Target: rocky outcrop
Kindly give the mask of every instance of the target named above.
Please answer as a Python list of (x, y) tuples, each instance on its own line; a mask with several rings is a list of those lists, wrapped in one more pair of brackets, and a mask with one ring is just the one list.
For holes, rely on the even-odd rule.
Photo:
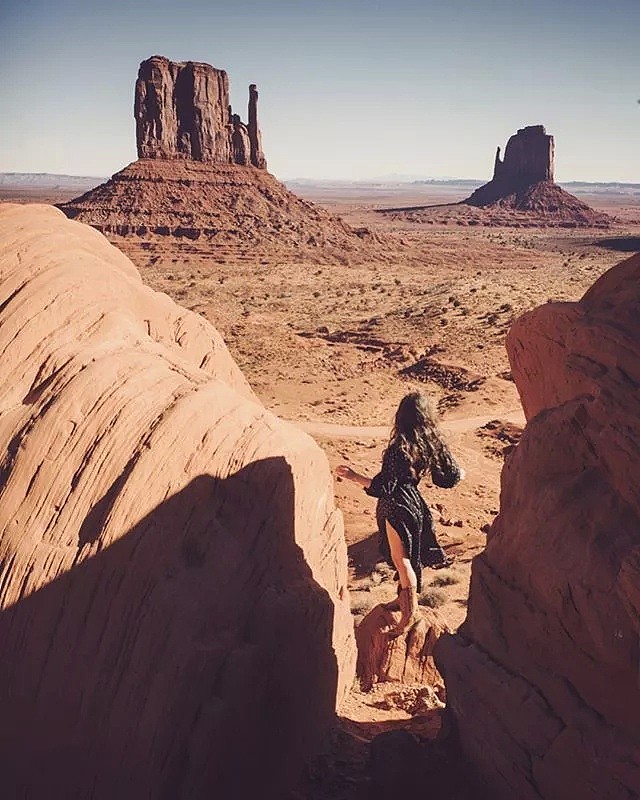
[(262, 151), (257, 116), (257, 89), (253, 83), (249, 90), (249, 125), (245, 125), (232, 112), (229, 100), (229, 80), (226, 72), (200, 62), (173, 62), (162, 56), (154, 56), (141, 63), (135, 88), (134, 109), (138, 155), (140, 159), (186, 159), (210, 163), (235, 164), (266, 169), (266, 160)]
[(510, 137), (505, 150), (504, 161), (500, 157), (500, 146), (497, 149), (492, 180), (475, 191), (466, 202), (472, 205), (488, 205), (500, 199), (521, 191), (537, 183), (554, 180), (554, 137), (547, 134), (543, 125), (535, 125), (519, 129), (516, 134)]
[[(378, 237), (366, 230), (355, 231), (346, 224), (323, 209), (296, 196), (267, 171), (236, 165), (211, 165), (188, 160), (176, 161), (145, 159), (130, 164), (106, 182), (76, 199), (59, 206), (68, 217), (91, 225), (109, 237), (126, 237), (138, 239), (160, 237), (193, 242), (200, 240), (209, 254), (213, 245), (248, 248), (258, 256), (262, 247), (283, 250), (306, 251), (305, 257), (313, 259), (332, 259), (339, 262), (363, 249), (363, 258), (372, 258), (375, 243), (378, 256), (383, 249)], [(240, 127), (233, 144), (237, 151), (248, 152), (249, 143), (246, 135)], [(117, 240), (120, 247), (127, 247), (127, 241)]]
[(69, 221), (51, 206), (0, 206), (0, 650), (0, 764), (4, 797), (155, 798), (263, 797), (280, 799), (308, 757), (317, 749), (354, 674), (355, 650), (347, 590), (346, 549), (326, 457), (309, 437), (264, 409), (254, 396), (216, 331), (202, 318), (144, 286), (131, 262), (92, 228)]
[(266, 159), (262, 150), (261, 134), (258, 123), (258, 92), (255, 84), (250, 84), (249, 89), (248, 120), (248, 134), (250, 145), (250, 161), (253, 166), (262, 169), (266, 169)]
[(419, 620), (403, 635), (394, 637), (393, 632), (400, 619), (400, 612), (389, 611), (381, 604), (373, 608), (356, 628), (356, 639), (358, 652), (357, 673), (362, 689), (368, 691), (376, 683), (390, 681), (408, 684), (424, 684), (436, 689), (443, 688), (442, 679), (433, 661), (433, 650), (435, 643), (441, 635), (449, 630), (433, 611), (423, 607), (419, 608)]
[(58, 205), (68, 217), (91, 225), (109, 237), (127, 237), (129, 241), (116, 239), (120, 247), (136, 258), (136, 239), (144, 238), (146, 251), (153, 245), (163, 248), (162, 236), (184, 241), (190, 249), (194, 241), (199, 239), (208, 258), (215, 243), (217, 258), (224, 250), (235, 263), (240, 249), (243, 261), (252, 256), (258, 263), (267, 256), (280, 258), (294, 250), (295, 258), (318, 262), (348, 263), (352, 254), (367, 262), (380, 258), (382, 238), (366, 229), (355, 230), (325, 210), (296, 196), (267, 171), (258, 121), (258, 92), (254, 83), (249, 88), (248, 125), (230, 110), (227, 74), (204, 63), (174, 62), (156, 55), (141, 64), (135, 91), (136, 130), (139, 159), (112, 176), (110, 180), (74, 199)]
[(548, 135), (543, 125), (535, 125), (519, 129), (516, 134), (510, 137), (505, 150), (504, 160), (500, 160), (500, 150), (498, 146), (495, 160), (493, 180), (514, 188), (525, 186), (544, 181), (554, 181), (554, 140), (552, 135)]
[(512, 326), (507, 343), (512, 370), (528, 420), (524, 435), (503, 469), (500, 512), (489, 532), (486, 551), (474, 560), (467, 619), (455, 637), (443, 637), (436, 647), (436, 660), (446, 682), (448, 703), (457, 717), (463, 747), (497, 797), (527, 800), (571, 798), (627, 800), (640, 796), (640, 685), (637, 678), (640, 653), (640, 433), (638, 390), (640, 383), (640, 254), (611, 269), (576, 303), (551, 303), (525, 315)]
[(535, 125), (520, 129), (508, 141), (503, 161), (500, 157), (500, 148), (497, 149), (492, 180), (475, 190), (463, 203), (471, 206), (507, 209), (532, 214), (552, 224), (560, 223), (573, 226), (594, 226), (601, 227), (610, 221), (606, 214), (595, 211), (554, 183), (554, 137), (547, 134), (543, 125)]

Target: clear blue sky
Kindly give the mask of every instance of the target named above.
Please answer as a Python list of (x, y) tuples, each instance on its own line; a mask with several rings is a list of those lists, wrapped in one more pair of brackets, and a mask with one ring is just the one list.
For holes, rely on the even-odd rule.
[(137, 0), (0, 0), (0, 171), (49, 172), (108, 176), (136, 158), (132, 95), (139, 62), (155, 53), (177, 60), (200, 60), (229, 71), (234, 109), (245, 118), (248, 83), (256, 82), (260, 90), (260, 121), (270, 170), (282, 178), (306, 177), (357, 179), (397, 173), (419, 176), (488, 177), (496, 150), (518, 127), (542, 122), (555, 137), (557, 179), (640, 181), (640, 0), (381, 0)]

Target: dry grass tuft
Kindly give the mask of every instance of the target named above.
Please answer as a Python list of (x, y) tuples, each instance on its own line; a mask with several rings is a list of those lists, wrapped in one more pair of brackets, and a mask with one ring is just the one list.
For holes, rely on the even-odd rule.
[(422, 606), (433, 608), (437, 608), (445, 604), (447, 598), (445, 593), (439, 589), (431, 588), (426, 588), (420, 595), (417, 602)]
[(454, 585), (460, 582), (460, 577), (457, 575), (450, 571), (443, 571), (443, 572), (433, 577), (429, 582), (431, 587), (442, 587)]

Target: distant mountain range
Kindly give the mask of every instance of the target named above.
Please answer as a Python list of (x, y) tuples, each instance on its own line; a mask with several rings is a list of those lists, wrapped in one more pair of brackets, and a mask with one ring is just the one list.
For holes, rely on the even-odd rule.
[(9, 189), (23, 189), (70, 190), (78, 190), (85, 191), (105, 181), (105, 177), (62, 175), (47, 173), (0, 173), (0, 188)]
[[(458, 186), (476, 187), (488, 181), (488, 177), (483, 179), (459, 178), (417, 178), (408, 176), (404, 177), (388, 176), (389, 177), (353, 180), (325, 179), (298, 178), (283, 181), (289, 188), (310, 186), (329, 187), (385, 186), (402, 184), (411, 185)], [(602, 189), (611, 190), (640, 190), (640, 183), (612, 181), (611, 182), (559, 181), (559, 185), (575, 189), (592, 190)]]
[[(5, 172), (0, 174), (0, 188), (21, 190), (51, 190), (84, 192), (106, 181), (107, 177), (66, 175), (62, 174)], [(378, 178), (351, 180), (340, 180), (299, 178), (283, 181), (291, 189), (318, 186), (348, 187), (385, 186), (403, 184), (414, 185), (455, 186), (476, 187), (484, 183), (488, 179), (450, 178), (421, 178), (413, 176), (392, 175)], [(640, 183), (571, 181), (559, 183), (570, 190), (619, 192), (624, 193), (635, 190), (640, 190)]]

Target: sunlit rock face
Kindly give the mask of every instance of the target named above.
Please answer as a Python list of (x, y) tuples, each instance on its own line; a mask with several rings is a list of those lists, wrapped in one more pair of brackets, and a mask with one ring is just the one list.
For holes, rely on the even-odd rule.
[(233, 113), (230, 105), (229, 82), (227, 73), (208, 64), (197, 62), (174, 62), (162, 56), (154, 56), (141, 62), (135, 87), (134, 108), (138, 157), (142, 159), (186, 159), (210, 163), (237, 164), (265, 169), (266, 161), (262, 149), (257, 113), (258, 93), (254, 83), (249, 87), (248, 124), (242, 123), (239, 116)]
[(307, 435), (272, 415), (259, 403), (214, 328), (204, 319), (143, 285), (134, 265), (93, 228), (71, 221), (53, 207), (2, 205), (0, 211), (0, 763), (3, 796), (37, 798), (195, 798), (259, 796), (279, 799), (321, 742), (354, 675), (355, 648), (348, 602), (346, 549), (325, 455)]
[(566, 798), (628, 800), (640, 796), (640, 402), (640, 254), (612, 268), (576, 303), (550, 303), (522, 317), (512, 326), (507, 343), (513, 374), (529, 421), (522, 439), (503, 469), (500, 512), (489, 532), (486, 551), (474, 560), (467, 620), (455, 637), (443, 637), (436, 647), (436, 660), (446, 682), (448, 702), (456, 715), (464, 749), (498, 798)]
[(160, 55), (141, 62), (134, 90), (134, 110), (138, 159), (114, 174), (108, 181), (59, 206), (69, 218), (91, 225), (114, 240), (135, 259), (137, 249), (163, 249), (167, 243), (185, 245), (189, 253), (195, 241), (208, 256), (212, 251), (244, 259), (248, 250), (256, 260), (285, 254), (317, 263), (346, 263), (351, 255), (368, 262), (388, 248), (382, 236), (364, 228), (354, 229), (322, 208), (298, 197), (267, 171), (258, 118), (258, 91), (255, 84), (250, 84), (246, 124), (230, 109), (228, 73), (201, 62), (174, 62)]

